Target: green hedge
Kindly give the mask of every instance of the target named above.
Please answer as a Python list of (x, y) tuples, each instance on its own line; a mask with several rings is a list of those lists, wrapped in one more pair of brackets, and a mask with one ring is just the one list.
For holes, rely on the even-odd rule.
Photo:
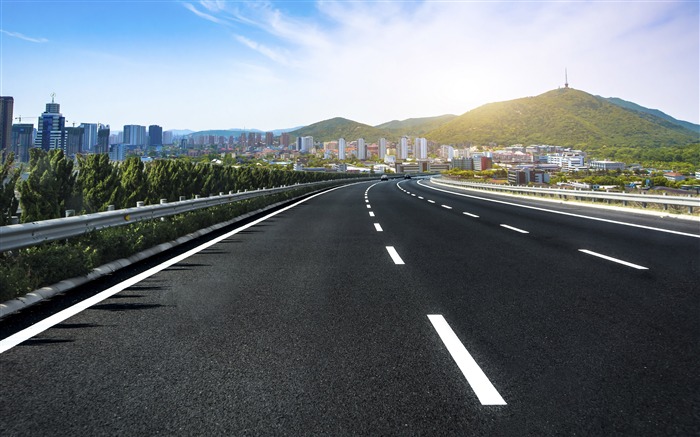
[(0, 302), (15, 298), (42, 287), (54, 284), (68, 278), (84, 276), (97, 267), (115, 260), (128, 257), (139, 252), (210, 226), (227, 221), (246, 213), (260, 209), (271, 204), (297, 197), (315, 189), (307, 187), (272, 195), (258, 197), (225, 205), (208, 208), (179, 215), (117, 227), (107, 228), (65, 241), (48, 243), (43, 245), (0, 254)]

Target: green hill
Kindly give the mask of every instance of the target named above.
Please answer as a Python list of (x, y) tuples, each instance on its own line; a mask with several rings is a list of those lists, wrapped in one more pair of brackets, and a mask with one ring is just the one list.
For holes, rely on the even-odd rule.
[(399, 137), (404, 135), (415, 136), (421, 136), (435, 129), (457, 117), (456, 115), (448, 114), (442, 116), (419, 118), (412, 118), (401, 121), (395, 120), (375, 126), (376, 128), (390, 132), (396, 137)]
[(517, 144), (547, 144), (585, 148), (606, 146), (613, 147), (641, 147), (682, 146), (699, 141), (698, 134), (668, 120), (649, 114), (623, 108), (604, 99), (578, 90), (564, 88), (547, 92), (541, 95), (485, 105), (461, 115), (426, 134), (427, 138), (442, 144), (458, 144), (471, 143), (478, 145), (493, 143), (504, 145)]
[(289, 133), (297, 137), (304, 136), (313, 136), (314, 141), (335, 141), (342, 137), (348, 141), (353, 141), (363, 137), (368, 142), (373, 142), (382, 137), (387, 137), (391, 134), (386, 131), (364, 124), (343, 118), (337, 117), (332, 119), (321, 121), (291, 132)]
[(606, 98), (606, 100), (621, 107), (642, 113), (643, 114), (649, 114), (666, 120), (679, 125), (694, 132), (700, 133), (700, 125), (676, 119), (657, 109), (650, 109), (628, 101), (618, 98), (613, 97), (611, 98)]

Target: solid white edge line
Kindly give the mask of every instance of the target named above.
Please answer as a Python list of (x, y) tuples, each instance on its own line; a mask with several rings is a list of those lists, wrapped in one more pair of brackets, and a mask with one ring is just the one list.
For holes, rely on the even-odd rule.
[(71, 317), (141, 281), (191, 256), (219, 242), (270, 218), (299, 205), (313, 198), (350, 185), (343, 185), (308, 197), (253, 221), (234, 230), (209, 241), (184, 253), (166, 261), (139, 274), (109, 288), (91, 297), (63, 310), (0, 341), (0, 354), (37, 335)]
[(527, 234), (530, 232), (504, 224), (500, 224), (500, 226), (517, 232), (525, 234)]
[(378, 223), (374, 223), (374, 226), (377, 232), (383, 232), (383, 230), (380, 224)]
[(463, 212), (463, 214), (474, 218), (479, 218), (479, 216), (477, 215), (466, 212)]
[(585, 249), (579, 249), (579, 251), (590, 255), (604, 259), (610, 261), (624, 265), (640, 270), (648, 270), (648, 268), (646, 267), (635, 264), (622, 260), (605, 255), (598, 253)]
[(696, 238), (700, 238), (700, 234), (694, 234), (649, 226), (630, 223), (614, 220), (595, 217), (543, 208), (492, 199), (451, 191), (430, 186), (418, 181), (418, 184), (430, 189), (455, 195), (465, 197), (523, 208), (541, 211), (551, 213), (592, 220), (632, 227), (651, 230)]
[(442, 315), (437, 314), (435, 315), (427, 315), (430, 321), (471, 387), (477, 396), (482, 405), (507, 405), (506, 403), (476, 362), (456, 335)]
[(403, 260), (401, 258), (398, 253), (393, 246), (386, 246), (386, 249), (394, 262), (397, 265), (403, 265), (405, 264)]

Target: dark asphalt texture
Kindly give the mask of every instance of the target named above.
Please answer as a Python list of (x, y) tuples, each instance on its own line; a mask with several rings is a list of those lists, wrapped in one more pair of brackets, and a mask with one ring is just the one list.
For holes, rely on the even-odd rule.
[[(151, 435), (629, 435), (700, 435), (700, 353), (700, 239), (517, 207), (433, 190), (418, 180), (359, 183), (322, 194), (236, 234), (156, 274), (0, 355), (0, 436)], [(441, 313), (508, 405), (482, 405), (427, 318)], [(467, 192), (474, 196), (700, 234), (697, 223)], [(0, 335), (6, 336), (53, 308), (50, 303), (0, 322)], [(584, 248), (649, 268), (641, 271), (579, 252)], [(93, 285), (92, 294), (137, 272), (138, 266)], [(395, 265), (385, 247), (393, 246), (406, 264)], [(500, 226), (504, 224), (530, 232), (525, 234)]]

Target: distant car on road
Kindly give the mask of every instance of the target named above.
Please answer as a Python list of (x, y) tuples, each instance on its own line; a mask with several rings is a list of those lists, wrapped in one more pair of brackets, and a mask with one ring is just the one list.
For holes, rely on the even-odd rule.
[(382, 175), (380, 178), (381, 181), (388, 181), (388, 179), (389, 179), (387, 175)]
[(404, 179), (410, 179), (412, 178), (410, 174), (406, 174), (405, 176), (404, 174)]

